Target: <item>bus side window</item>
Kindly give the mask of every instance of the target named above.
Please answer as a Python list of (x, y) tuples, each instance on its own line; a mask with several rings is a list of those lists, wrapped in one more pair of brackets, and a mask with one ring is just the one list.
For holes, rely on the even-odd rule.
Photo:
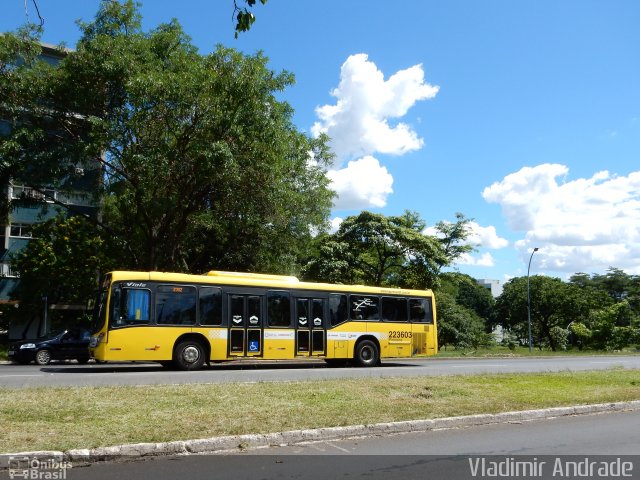
[(209, 326), (218, 326), (222, 324), (222, 293), (220, 288), (214, 287), (201, 287), (199, 290), (199, 324)]
[(365, 320), (370, 321), (375, 320), (379, 320), (379, 304), (378, 297), (357, 295), (350, 295), (351, 309), (351, 320)]
[(149, 290), (124, 288), (113, 288), (111, 302), (113, 306), (112, 326), (117, 327), (129, 325), (144, 324), (149, 323), (150, 319), (150, 294)]
[(433, 313), (431, 307), (431, 298), (425, 298), (421, 299), (409, 299), (410, 319), (411, 322), (424, 323), (433, 323)]
[(194, 287), (185, 286), (161, 285), (157, 287), (156, 296), (156, 319), (158, 325), (194, 325), (196, 320), (195, 316), (196, 308), (196, 292)]
[(390, 322), (407, 322), (407, 301), (405, 298), (383, 297), (381, 302), (382, 310), (382, 320)]
[(288, 292), (280, 291), (269, 291), (267, 294), (267, 314), (269, 327), (291, 327), (291, 320), (290, 297)]
[(329, 304), (330, 320), (331, 326), (335, 326), (347, 321), (348, 317), (348, 311), (347, 296), (343, 294), (329, 294)]

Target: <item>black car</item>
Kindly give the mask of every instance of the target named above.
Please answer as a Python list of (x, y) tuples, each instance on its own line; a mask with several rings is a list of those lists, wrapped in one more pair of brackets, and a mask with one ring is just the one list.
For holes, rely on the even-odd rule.
[(89, 359), (89, 353), (88, 349), (90, 338), (90, 334), (87, 330), (81, 329), (72, 329), (50, 334), (44, 337), (32, 340), (24, 340), (10, 344), (8, 355), (9, 359), (20, 364), (27, 364), (33, 361), (40, 365), (47, 365), (52, 360), (75, 359), (80, 363), (86, 363)]

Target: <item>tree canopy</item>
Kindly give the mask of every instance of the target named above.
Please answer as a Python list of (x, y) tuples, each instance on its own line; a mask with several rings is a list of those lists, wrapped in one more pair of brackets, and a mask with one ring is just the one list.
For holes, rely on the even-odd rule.
[[(235, 28), (235, 36), (237, 39), (239, 33), (248, 31), (254, 23), (256, 18), (251, 9), (255, 6), (258, 1), (265, 6), (268, 0), (233, 0), (233, 15), (236, 21)], [(45, 19), (41, 13), (38, 0), (32, 0), (34, 6), (40, 23), (40, 27), (43, 27), (45, 23)], [(25, 4), (25, 12), (26, 10), (26, 2)]]
[(247, 55), (220, 46), (211, 54), (201, 56), (176, 21), (144, 33), (136, 4), (103, 1), (93, 22), (81, 25), (83, 35), (75, 51), (67, 52), (56, 66), (37, 59), (37, 33), (26, 32), (22, 39), (9, 35), (0, 43), (0, 89), (7, 101), (0, 106), (0, 117), (10, 122), (10, 131), (0, 142), (3, 172), (41, 190), (72, 188), (73, 171), (88, 162), (104, 173), (98, 191), (102, 218), (94, 220), (105, 236), (123, 243), (120, 267), (152, 270), (201, 271), (212, 268), (290, 270), (314, 231), (322, 228), (328, 216), (333, 193), (329, 190), (324, 168), (331, 157), (324, 137), (313, 139), (296, 129), (292, 121), (293, 108), (275, 97), (294, 82), (292, 73), (271, 71), (263, 54)]
[(469, 251), (472, 247), (464, 243), (469, 233), (465, 225), (470, 221), (459, 213), (455, 224), (440, 222), (436, 225), (438, 236), (424, 234), (426, 225), (417, 213), (408, 211), (399, 216), (390, 216), (364, 211), (357, 215), (346, 218), (341, 224), (336, 233), (323, 235), (316, 239), (316, 252), (304, 268), (304, 274), (307, 279), (343, 283), (358, 283), (415, 288), (432, 288), (438, 284), (438, 276), (442, 268), (450, 264), (464, 252)]

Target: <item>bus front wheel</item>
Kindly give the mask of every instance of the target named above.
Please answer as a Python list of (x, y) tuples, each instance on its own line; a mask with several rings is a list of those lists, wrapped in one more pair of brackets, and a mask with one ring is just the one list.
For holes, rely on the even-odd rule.
[(174, 352), (174, 364), (181, 370), (195, 370), (199, 369), (203, 366), (205, 359), (205, 350), (201, 343), (195, 340), (186, 340), (176, 345)]
[(379, 355), (379, 351), (377, 345), (373, 341), (369, 340), (363, 340), (357, 344), (355, 351), (355, 361), (358, 366), (363, 367), (369, 367), (378, 365), (380, 359)]

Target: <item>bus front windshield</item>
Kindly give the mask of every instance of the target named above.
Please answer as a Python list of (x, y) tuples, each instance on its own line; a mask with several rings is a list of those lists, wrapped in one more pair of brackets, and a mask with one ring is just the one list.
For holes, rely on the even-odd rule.
[(96, 333), (100, 331), (104, 327), (106, 319), (106, 306), (108, 293), (108, 289), (103, 287), (97, 294), (97, 296), (93, 311), (91, 327), (91, 332)]

